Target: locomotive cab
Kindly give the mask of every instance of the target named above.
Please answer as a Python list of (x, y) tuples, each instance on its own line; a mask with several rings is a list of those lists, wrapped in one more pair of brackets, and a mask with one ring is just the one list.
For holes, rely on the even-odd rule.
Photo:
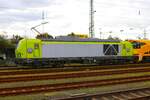
[(18, 45), (17, 45), (15, 53), (16, 53), (16, 63), (33, 62), (32, 61), (34, 60), (32, 60), (33, 56), (35, 58), (41, 58), (41, 50), (40, 46), (41, 44), (41, 40), (35, 39), (23, 39), (21, 40), (20, 41)]

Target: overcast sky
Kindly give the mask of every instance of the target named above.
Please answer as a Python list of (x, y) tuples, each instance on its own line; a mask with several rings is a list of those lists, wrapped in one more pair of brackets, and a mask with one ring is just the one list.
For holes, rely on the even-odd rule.
[[(89, 1), (91, 0), (0, 0), (1, 5), (0, 6), (0, 31), (2, 32), (6, 32), (10, 36), (13, 34), (18, 34), (22, 36), (34, 37), (37, 34), (31, 31), (30, 28), (39, 24), (42, 22), (42, 11), (46, 12), (45, 13), (45, 21), (46, 21), (50, 22), (48, 24), (44, 25), (44, 30), (50, 34), (54, 36), (63, 35), (65, 35), (71, 32), (81, 33), (86, 34), (88, 34), (89, 22)], [(123, 39), (127, 38), (131, 39), (135, 39), (138, 37), (142, 37), (143, 39), (143, 33), (144, 29), (145, 29), (147, 33), (150, 33), (150, 1), (148, 0), (94, 0), (95, 18), (94, 17), (95, 23), (95, 35), (96, 37), (100, 37), (100, 30), (102, 33), (102, 38), (107, 38), (109, 34), (110, 35), (119, 37)], [(42, 26), (39, 26), (37, 29), (42, 32)], [(121, 33), (120, 30), (125, 30)], [(149, 38), (149, 34), (146, 36)], [(112, 33), (108, 32), (112, 31)]]

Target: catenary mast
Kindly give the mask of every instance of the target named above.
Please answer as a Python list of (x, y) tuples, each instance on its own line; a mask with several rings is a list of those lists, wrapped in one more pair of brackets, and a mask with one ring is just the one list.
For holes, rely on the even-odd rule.
[(94, 9), (93, 0), (90, 0), (90, 15), (89, 28), (89, 35), (92, 39), (94, 36), (94, 11), (95, 13)]

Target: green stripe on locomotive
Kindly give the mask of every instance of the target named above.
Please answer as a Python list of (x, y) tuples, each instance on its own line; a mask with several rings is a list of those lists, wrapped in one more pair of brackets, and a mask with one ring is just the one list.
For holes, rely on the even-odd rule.
[(62, 41), (64, 42), (60, 41), (42, 41), (38, 39), (22, 39), (19, 43), (15, 52), (16, 54), (16, 58), (42, 58), (42, 45), (45, 44), (116, 44), (121, 45), (122, 50), (121, 51), (121, 56), (133, 56), (133, 48), (131, 43), (127, 41), (117, 42), (66, 42)]

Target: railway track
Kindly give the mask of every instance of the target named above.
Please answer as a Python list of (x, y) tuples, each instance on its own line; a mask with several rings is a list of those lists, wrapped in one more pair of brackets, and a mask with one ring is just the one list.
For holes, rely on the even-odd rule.
[(14, 75), (2, 75), (4, 76), (3, 78), (1, 74), (0, 79), (0, 83), (13, 82), (29, 81), (38, 80), (56, 79), (64, 79), (69, 78), (88, 77), (101, 76), (110, 75), (121, 74), (134, 73), (149, 72), (150, 72), (150, 68), (148, 67), (137, 67), (139, 68), (134, 68), (114, 69), (97, 70), (82, 71), (72, 72), (67, 72), (51, 73), (47, 72), (49, 73), (43, 73), (39, 74), (39, 73), (26, 74), (22, 75), (23, 74), (19, 75), (21, 74), (16, 75), (12, 76)]
[(17, 69), (17, 66), (0, 66), (0, 70), (12, 70)]
[(0, 89), (0, 96), (16, 95), (27, 94), (33, 93), (48, 92), (60, 91), (67, 90), (75, 89), (88, 88), (102, 86), (112, 85), (121, 84), (132, 83), (137, 82), (150, 81), (150, 75), (148, 75), (146, 76), (133, 77), (125, 78), (109, 79), (102, 80), (90, 81), (79, 82), (69, 83), (52, 84), (42, 85), (30, 86), (20, 87), (10, 88), (6, 88)]
[[(143, 88), (139, 89), (135, 89), (123, 91), (112, 92), (106, 93), (89, 94), (83, 94), (73, 95), (69, 97), (65, 97), (61, 98), (57, 99), (59, 98), (55, 98), (55, 100), (149, 100), (150, 98), (150, 88)], [(49, 97), (45, 100), (51, 100), (52, 98), (53, 97)]]
[(33, 74), (45, 73), (49, 73), (64, 72), (69, 72), (78, 71), (93, 70), (98, 70), (113, 69), (127, 68), (131, 68), (146, 67), (150, 67), (150, 63), (145, 63), (147, 64), (133, 64), (121, 65), (117, 65), (101, 66), (96, 66), (92, 65), (94, 66), (82, 67), (72, 67), (58, 68), (54, 68), (38, 69), (19, 69), (21, 68), (16, 69), (12, 69), (8, 70), (6, 69), (0, 70), (0, 76), (5, 75), (16, 75), (21, 74), (19, 75), (24, 74), (28, 74), (32, 73)]

